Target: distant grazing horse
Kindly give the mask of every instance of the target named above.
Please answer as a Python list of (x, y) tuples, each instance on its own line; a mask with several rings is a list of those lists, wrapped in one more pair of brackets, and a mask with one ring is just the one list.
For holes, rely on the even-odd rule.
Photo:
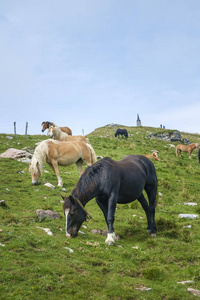
[(158, 153), (157, 155), (158, 151), (153, 151), (153, 153), (151, 154), (144, 155), (148, 158), (152, 158), (158, 161), (160, 160), (158, 157)]
[(55, 126), (50, 126), (49, 129), (49, 134), (52, 139), (53, 136), (56, 140), (63, 141), (81, 141), (87, 143), (89, 143), (89, 139), (84, 137), (85, 136), (80, 135), (74, 136), (70, 136), (64, 132), (62, 132), (60, 128), (56, 126), (54, 127)]
[[(40, 131), (44, 132), (47, 128), (48, 130), (50, 126), (56, 126), (54, 123), (47, 121), (43, 122), (42, 121), (41, 127), (42, 125), (42, 130)], [(69, 135), (72, 135), (72, 132), (70, 128), (66, 127), (59, 127), (61, 130), (62, 131)]]
[(181, 151), (186, 152), (190, 153), (189, 154), (189, 158), (191, 159), (191, 153), (192, 153), (194, 149), (199, 148), (199, 144), (197, 143), (192, 143), (194, 144), (184, 145), (180, 144), (176, 146), (176, 154), (178, 157), (181, 153)]
[(68, 166), (76, 163), (80, 176), (83, 172), (82, 165), (84, 161), (88, 167), (97, 161), (96, 156), (94, 150), (91, 145), (81, 142), (82, 141), (76, 142), (65, 142), (48, 139), (49, 140), (42, 141), (36, 148), (33, 155), (29, 170), (31, 172), (32, 180), (32, 184), (34, 185), (38, 184), (38, 178), (42, 175), (43, 165), (46, 162), (51, 166), (57, 177), (58, 181), (58, 186), (63, 186), (62, 180), (59, 174), (58, 166)]
[[(66, 217), (66, 237), (76, 237), (79, 229), (88, 216), (91, 217), (84, 207), (88, 201), (95, 197), (97, 203), (103, 212), (108, 228), (108, 234), (105, 242), (109, 245), (113, 245), (115, 241), (115, 235), (113, 226), (114, 222), (114, 217), (117, 203), (122, 204), (129, 203), (137, 199), (141, 204), (146, 214), (148, 226), (147, 229), (152, 235), (156, 235), (155, 214), (155, 209), (157, 189), (157, 180), (156, 171), (153, 163), (147, 158), (141, 155), (129, 155), (119, 161), (115, 161), (108, 157), (102, 159), (98, 161), (93, 165), (85, 170), (70, 195), (64, 199), (63, 209)], [(143, 189), (145, 190), (148, 196), (149, 205), (143, 194)]]
[(120, 134), (122, 138), (124, 135), (126, 139), (127, 137), (128, 139), (128, 133), (126, 129), (117, 129), (117, 131), (115, 133), (115, 137), (119, 136), (118, 137), (118, 139)]

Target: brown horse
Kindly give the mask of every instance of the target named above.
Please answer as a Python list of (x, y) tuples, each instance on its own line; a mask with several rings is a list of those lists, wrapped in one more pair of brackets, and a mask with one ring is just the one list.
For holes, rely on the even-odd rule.
[(56, 126), (54, 127), (55, 126), (50, 126), (49, 129), (49, 134), (52, 139), (54, 137), (55, 140), (70, 142), (71, 141), (81, 141), (87, 143), (89, 143), (89, 139), (84, 137), (85, 136), (80, 135), (74, 136), (70, 136), (64, 132), (63, 131), (62, 132), (60, 128)]
[[(47, 121), (43, 122), (42, 121), (41, 127), (42, 125), (42, 130), (40, 131), (44, 132), (47, 128), (48, 130), (50, 126), (56, 126), (54, 123)], [(69, 135), (72, 135), (72, 132), (70, 128), (66, 127), (59, 127), (61, 130), (62, 131)]]
[(190, 153), (189, 154), (189, 158), (191, 159), (191, 153), (192, 153), (194, 149), (199, 148), (199, 144), (197, 143), (192, 143), (194, 144), (184, 145), (180, 144), (176, 146), (176, 154), (178, 157), (181, 153), (181, 151), (186, 152)]
[(34, 185), (38, 184), (38, 178), (42, 175), (43, 165), (46, 162), (51, 166), (57, 177), (58, 181), (58, 186), (63, 186), (62, 180), (59, 174), (58, 166), (68, 166), (76, 163), (80, 176), (83, 172), (82, 165), (84, 161), (88, 167), (92, 165), (92, 164), (96, 162), (96, 155), (94, 150), (91, 145), (81, 142), (67, 142), (59, 141), (48, 139), (49, 140), (42, 141), (36, 148), (33, 155), (29, 170), (31, 174), (32, 178), (32, 184)]

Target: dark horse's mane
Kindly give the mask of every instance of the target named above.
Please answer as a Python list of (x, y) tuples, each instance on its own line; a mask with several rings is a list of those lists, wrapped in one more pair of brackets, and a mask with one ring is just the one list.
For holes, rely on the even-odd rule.
[(109, 167), (113, 165), (113, 161), (110, 157), (105, 157), (97, 162), (91, 166), (86, 168), (86, 169), (80, 178), (72, 192), (72, 196), (74, 196), (82, 200), (88, 200), (88, 199), (95, 189), (96, 187), (99, 183), (102, 176), (105, 176), (104, 170)]

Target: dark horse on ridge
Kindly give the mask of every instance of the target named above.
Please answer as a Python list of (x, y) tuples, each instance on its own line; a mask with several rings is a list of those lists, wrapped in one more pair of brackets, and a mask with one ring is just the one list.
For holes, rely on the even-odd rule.
[(128, 133), (126, 129), (117, 129), (117, 131), (115, 133), (115, 137), (119, 136), (118, 137), (118, 139), (120, 134), (122, 138), (124, 135), (126, 139), (127, 137), (128, 139)]
[[(156, 235), (155, 215), (155, 211), (157, 188), (157, 180), (156, 171), (153, 163), (147, 158), (141, 155), (129, 155), (119, 161), (115, 161), (108, 157), (103, 158), (91, 166), (87, 168), (78, 181), (70, 196), (64, 198), (63, 208), (66, 219), (66, 237), (76, 237), (83, 222), (89, 217), (91, 218), (90, 214), (86, 211), (85, 206), (89, 201), (95, 197), (97, 203), (103, 212), (108, 228), (108, 234), (105, 242), (109, 245), (113, 245), (115, 241), (115, 235), (113, 226), (114, 222), (114, 217), (117, 204), (122, 204), (129, 203), (137, 199), (141, 204), (146, 214), (148, 226), (147, 229), (152, 235)], [(149, 205), (143, 194), (143, 188), (146, 192), (148, 197)]]

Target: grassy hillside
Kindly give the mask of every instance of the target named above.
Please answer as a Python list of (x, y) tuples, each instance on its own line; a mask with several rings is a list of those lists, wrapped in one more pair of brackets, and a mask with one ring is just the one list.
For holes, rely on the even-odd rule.
[[(152, 150), (158, 150), (160, 161), (153, 161), (157, 172), (158, 182), (158, 195), (156, 213), (157, 237), (153, 238), (148, 235), (145, 214), (138, 201), (125, 205), (118, 205), (115, 217), (115, 232), (120, 238), (115, 245), (110, 247), (105, 244), (106, 237), (102, 235), (91, 233), (92, 229), (107, 230), (103, 215), (94, 199), (88, 203), (86, 208), (94, 218), (85, 224), (80, 230), (86, 234), (80, 234), (76, 239), (66, 239), (65, 234), (65, 219), (62, 212), (61, 194), (65, 195), (70, 193), (79, 178), (76, 166), (60, 167), (60, 171), (66, 193), (59, 188), (52, 189), (43, 185), (48, 182), (57, 185), (57, 178), (48, 165), (44, 167), (45, 171), (40, 178), (38, 186), (32, 186), (27, 164), (12, 159), (0, 158), (0, 200), (5, 200), (6, 206), (0, 206), (0, 248), (1, 254), (0, 275), (0, 299), (10, 299), (117, 299), (193, 299), (194, 297), (186, 288), (200, 289), (200, 270), (199, 266), (200, 254), (200, 219), (191, 220), (177, 218), (180, 213), (200, 214), (199, 200), (200, 190), (200, 167), (197, 155), (198, 151), (194, 150), (191, 161), (185, 152), (180, 158), (176, 157), (174, 147), (177, 143), (169, 143), (159, 140), (146, 138), (150, 132), (157, 133), (163, 129), (142, 127), (125, 127), (131, 135), (127, 140), (114, 138), (114, 128), (109, 126), (97, 129), (88, 136), (92, 145), (98, 156), (108, 156), (119, 161), (124, 156), (130, 154), (150, 154)], [(33, 136), (19, 136), (9, 139), (3, 133), (0, 137), (0, 154), (12, 147), (19, 149), (26, 147), (34, 149), (38, 142), (47, 138), (43, 135)], [(59, 213), (63, 218), (56, 220), (45, 219), (40, 223), (35, 213), (37, 209), (50, 209)], [(200, 135), (181, 133), (183, 138), (187, 138), (192, 142), (200, 142)], [(41, 228), (49, 228), (54, 235), (49, 235)], [(194, 281), (185, 285), (178, 283), (187, 280)], [(189, 202), (196, 202), (196, 206), (184, 205)], [(150, 290), (143, 290), (144, 286)]]

